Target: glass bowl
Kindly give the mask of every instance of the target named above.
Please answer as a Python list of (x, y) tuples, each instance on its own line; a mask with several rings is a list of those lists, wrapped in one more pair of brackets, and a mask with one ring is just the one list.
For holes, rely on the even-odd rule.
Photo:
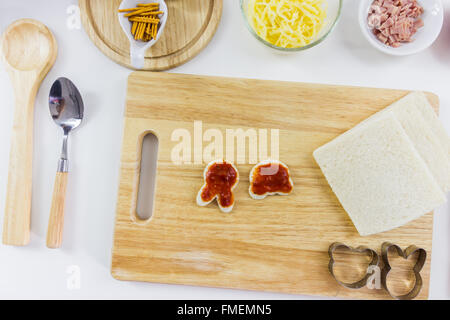
[(324, 41), (327, 36), (332, 32), (338, 21), (340, 17), (343, 3), (343, 0), (325, 0), (328, 5), (327, 16), (325, 20), (325, 24), (317, 36), (312, 42), (305, 46), (293, 48), (289, 48), (281, 47), (274, 45), (268, 42), (259, 36), (255, 31), (251, 25), (248, 19), (247, 12), (248, 14), (248, 4), (249, 0), (240, 0), (240, 4), (242, 13), (247, 27), (251, 34), (262, 43), (271, 48), (276, 49), (281, 51), (290, 52), (302, 51), (313, 47)]

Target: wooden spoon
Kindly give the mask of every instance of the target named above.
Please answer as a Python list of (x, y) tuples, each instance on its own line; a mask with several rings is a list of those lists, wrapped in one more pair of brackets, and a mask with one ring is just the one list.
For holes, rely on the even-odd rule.
[(55, 38), (47, 27), (38, 21), (27, 19), (21, 19), (11, 24), (4, 33), (2, 39), (2, 56), (14, 88), (15, 102), (15, 109), (11, 144), (5, 214), (3, 225), (3, 243), (8, 245), (23, 246), (29, 244), (30, 234), (32, 178), (33, 132), (34, 112), (34, 106), (36, 95), (42, 81), (55, 62), (57, 54), (57, 46)]

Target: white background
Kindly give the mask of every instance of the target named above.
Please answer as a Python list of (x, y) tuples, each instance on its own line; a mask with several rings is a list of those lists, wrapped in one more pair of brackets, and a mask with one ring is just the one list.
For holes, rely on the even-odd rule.
[[(35, 138), (31, 245), (21, 248), (0, 245), (0, 298), (71, 298), (220, 299), (253, 299), (278, 298), (293, 299), (310, 297), (220, 289), (155, 284), (120, 282), (113, 279), (109, 272), (118, 179), (123, 116), (127, 77), (131, 71), (112, 62), (97, 49), (83, 30), (68, 30), (66, 26), (68, 5), (77, 4), (77, 0), (1, 0), (0, 5), (0, 32), (18, 18), (34, 18), (46, 23), (55, 34), (59, 47), (59, 54), (55, 65), (43, 83), (37, 97), (35, 116)], [(441, 119), (450, 133), (450, 1), (446, 0), (445, 24), (441, 35), (432, 47), (422, 53), (408, 57), (392, 57), (378, 52), (368, 44), (361, 34), (357, 20), (357, 0), (346, 0), (341, 21), (332, 35), (322, 44), (305, 52), (287, 55), (275, 52), (259, 44), (245, 28), (237, 0), (224, 0), (223, 18), (215, 36), (207, 48), (191, 61), (171, 72), (266, 79), (377, 87), (428, 90), (438, 94), (441, 100)], [(53, 251), (46, 248), (45, 239), (55, 171), (61, 143), (61, 131), (54, 125), (48, 111), (47, 98), (52, 82), (59, 76), (70, 77), (79, 88), (85, 101), (85, 123), (73, 134), (70, 147), (72, 172), (69, 181), (63, 249)], [(450, 299), (450, 207), (446, 205), (435, 212), (430, 298)], [(9, 78), (4, 68), (0, 65), (0, 209), (5, 207), (8, 162), (14, 102)], [(72, 265), (80, 266), (82, 287), (78, 290), (67, 290), (67, 268)], [(4, 218), (1, 210), (0, 225)]]

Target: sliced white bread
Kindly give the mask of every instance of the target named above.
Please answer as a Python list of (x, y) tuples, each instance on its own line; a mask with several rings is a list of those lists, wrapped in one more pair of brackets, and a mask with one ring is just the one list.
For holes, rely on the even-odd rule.
[(316, 150), (314, 156), (332, 189), (353, 222), (359, 233), (363, 236), (384, 232), (401, 226), (431, 211), (445, 202), (445, 195), (416, 149), (400, 123), (392, 112), (386, 112), (369, 121), (364, 122)]
[[(249, 187), (249, 194), (252, 198), (256, 200), (260, 200), (264, 199), (268, 196), (279, 195), (288, 195), (292, 193), (293, 187), (294, 186), (290, 173), (288, 166), (286, 165), (282, 162), (281, 161), (268, 159), (261, 162), (254, 166), (250, 172), (249, 177), (250, 186)], [(284, 166), (287, 170), (289, 177), (289, 184), (290, 184), (292, 188), (291, 192), (287, 193), (279, 192), (268, 192), (262, 195), (255, 194), (252, 190), (252, 187), (254, 182), (255, 172), (258, 168), (268, 164), (273, 164), (274, 166), (274, 170), (278, 170), (278, 165)], [(272, 173), (276, 175), (276, 171)], [(271, 168), (267, 170), (272, 170), (272, 168)], [(269, 176), (270, 172), (268, 172)]]
[[(217, 201), (218, 206), (222, 212), (227, 213), (231, 212), (234, 206), (235, 202), (234, 200), (231, 206), (225, 207), (222, 206), (219, 200), (217, 195), (209, 201), (203, 201), (202, 197), (202, 193), (203, 191), (207, 186), (206, 180), (207, 174), (212, 165), (216, 164), (217, 163), (224, 163), (224, 160), (215, 160), (213, 161), (212, 161), (205, 167), (203, 175), (204, 179), (204, 183), (200, 190), (199, 191), (196, 198), (196, 201), (199, 206), (206, 206), (213, 202), (214, 200), (218, 200)], [(237, 173), (236, 181), (232, 187), (231, 188), (231, 192), (235, 189), (239, 182), (239, 173), (237, 169), (233, 164), (229, 163)]]
[[(384, 113), (392, 111), (414, 145), (420, 155), (428, 166), (431, 172), (441, 188), (445, 193), (450, 190), (450, 164), (448, 152), (448, 147), (443, 145), (437, 131), (433, 129), (442, 125), (436, 115), (424, 94), (420, 92), (413, 92), (366, 120), (371, 121)], [(429, 121), (433, 118), (429, 113), (433, 114), (436, 119)], [(422, 113), (428, 114), (426, 117)]]
[(450, 139), (443, 125), (439, 119), (436, 113), (433, 109), (427, 98), (423, 92), (414, 92), (404, 98), (406, 102), (415, 106), (416, 106), (421, 113), (426, 122), (429, 124), (434, 133), (438, 138), (442, 146), (446, 150), (448, 157), (448, 161), (450, 161)]

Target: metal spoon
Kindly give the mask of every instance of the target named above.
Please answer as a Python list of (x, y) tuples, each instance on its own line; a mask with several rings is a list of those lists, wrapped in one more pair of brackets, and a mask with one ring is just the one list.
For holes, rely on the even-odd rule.
[(49, 100), (49, 106), (51, 115), (56, 124), (62, 128), (64, 132), (62, 151), (58, 166), (58, 170), (56, 176), (47, 235), (47, 247), (52, 248), (59, 248), (62, 243), (62, 238), (64, 219), (64, 211), (65, 197), (68, 174), (68, 141), (69, 133), (80, 125), (83, 119), (84, 105), (80, 93), (73, 83), (68, 78), (59, 78), (54, 83), (50, 91)]

